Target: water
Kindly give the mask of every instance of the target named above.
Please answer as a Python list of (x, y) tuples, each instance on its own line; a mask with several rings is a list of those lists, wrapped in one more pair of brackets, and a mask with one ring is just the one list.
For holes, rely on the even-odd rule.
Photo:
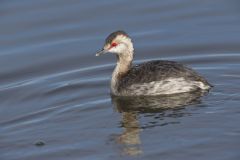
[[(142, 0), (134, 1), (118, 0), (108, 1), (44, 0), (38, 1), (24, 0), (20, 1), (14, 0), (10, 1), (2, 0), (0, 4), (0, 146), (0, 160), (40, 160), (109, 159), (163, 159), (167, 160), (186, 159), (236, 160), (240, 158), (240, 130), (239, 126), (240, 116), (240, 11), (239, 2), (234, 0), (205, 0), (199, 1), (183, 0), (157, 1), (151, 2)], [(160, 97), (156, 99), (114, 99), (109, 94), (109, 80), (116, 61), (115, 57), (110, 55), (95, 57), (95, 52), (102, 47), (105, 37), (110, 33), (121, 28), (129, 33), (133, 39), (136, 53), (134, 62), (141, 62), (154, 59), (166, 59), (178, 61), (192, 67), (207, 78), (209, 82), (215, 86), (209, 93), (201, 98), (190, 95), (167, 97)]]

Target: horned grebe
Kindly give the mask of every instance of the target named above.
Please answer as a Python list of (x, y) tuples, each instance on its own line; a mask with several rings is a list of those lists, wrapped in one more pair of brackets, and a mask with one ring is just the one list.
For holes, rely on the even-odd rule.
[(164, 95), (181, 93), (194, 91), (199, 90), (209, 90), (211, 86), (203, 77), (199, 76), (196, 72), (189, 68), (183, 65), (176, 62), (170, 61), (156, 60), (147, 62), (133, 66), (132, 64), (134, 51), (133, 44), (130, 38), (126, 32), (122, 31), (117, 31), (112, 33), (106, 38), (104, 46), (102, 50), (96, 53), (96, 56), (109, 52), (111, 53), (115, 53), (117, 58), (117, 64), (113, 72), (111, 82), (111, 93), (116, 96), (135, 96), (148, 95), (152, 96), (157, 95)]

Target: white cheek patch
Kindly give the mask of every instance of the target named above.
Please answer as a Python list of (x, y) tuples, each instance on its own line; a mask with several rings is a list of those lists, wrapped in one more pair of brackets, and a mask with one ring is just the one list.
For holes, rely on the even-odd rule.
[(123, 52), (125, 47), (124, 44), (121, 43), (116, 46), (112, 47), (109, 47), (111, 48), (107, 51), (114, 53), (119, 53)]

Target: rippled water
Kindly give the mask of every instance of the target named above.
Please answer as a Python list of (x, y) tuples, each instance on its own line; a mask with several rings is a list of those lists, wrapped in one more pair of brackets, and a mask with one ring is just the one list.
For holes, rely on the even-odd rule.
[[(110, 1), (44, 0), (38, 1), (24, 0), (20, 1), (14, 0), (10, 1), (2, 0), (0, 4), (0, 137), (0, 160), (30, 160), (91, 159), (170, 159), (187, 159), (236, 160), (240, 158), (240, 130), (239, 126), (240, 116), (240, 4), (237, 0), (210, 0), (194, 1), (190, 0), (148, 1), (140, 0), (136, 1), (116, 0)], [(154, 59), (166, 59), (178, 61), (192, 67), (206, 77), (214, 87), (209, 94), (200, 98), (193, 95), (187, 95), (153, 98), (124, 99), (112, 98), (109, 94), (109, 80), (115, 64), (115, 57), (110, 55), (95, 57), (95, 52), (102, 47), (105, 38), (109, 33), (122, 28), (133, 37), (136, 52), (135, 57), (135, 62), (141, 62)]]

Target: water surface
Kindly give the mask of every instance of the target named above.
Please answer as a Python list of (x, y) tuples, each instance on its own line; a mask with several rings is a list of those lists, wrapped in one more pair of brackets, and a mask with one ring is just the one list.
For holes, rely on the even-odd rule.
[[(240, 130), (239, 126), (240, 116), (240, 13), (239, 2), (232, 0), (215, 0), (207, 1), (175, 0), (156, 2), (151, 2), (142, 0), (134, 1), (118, 0), (108, 1), (46, 0), (36, 1), (24, 0), (20, 1), (14, 0), (10, 1), (4, 0), (0, 2), (0, 146), (0, 160), (46, 160), (103, 159), (163, 159), (167, 160), (184, 159), (238, 160), (240, 156)], [(105, 37), (110, 33), (119, 29), (125, 30), (133, 38), (135, 50), (135, 63), (157, 59), (167, 59), (181, 62), (193, 68), (207, 78), (214, 87), (209, 94), (202, 97), (194, 95), (186, 95), (148, 99), (114, 99), (109, 94), (109, 81), (116, 59), (112, 54), (95, 58), (95, 52), (102, 47)]]

